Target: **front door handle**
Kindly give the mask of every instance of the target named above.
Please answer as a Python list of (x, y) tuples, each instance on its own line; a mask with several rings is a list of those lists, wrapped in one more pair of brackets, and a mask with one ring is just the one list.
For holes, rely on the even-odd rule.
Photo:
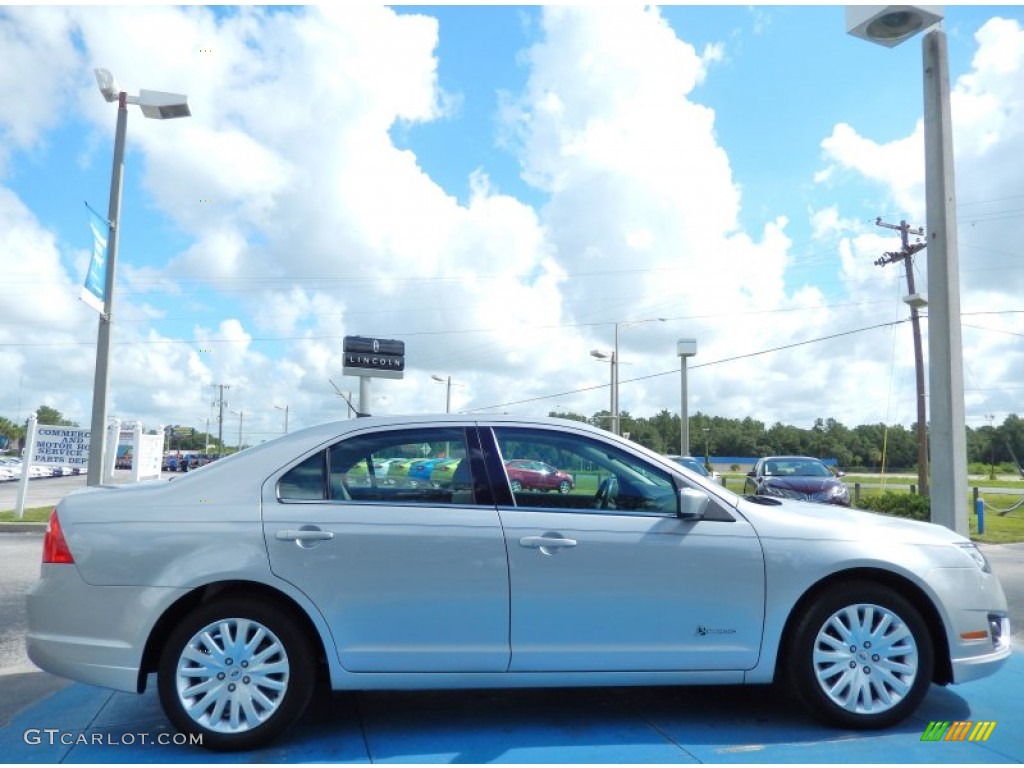
[(556, 549), (573, 547), (577, 545), (577, 540), (560, 537), (536, 536), (523, 537), (519, 541), (520, 545), (529, 548), (552, 549)]
[(275, 539), (285, 541), (307, 542), (327, 540), (333, 539), (334, 533), (330, 531), (326, 531), (317, 529), (286, 529), (275, 532)]

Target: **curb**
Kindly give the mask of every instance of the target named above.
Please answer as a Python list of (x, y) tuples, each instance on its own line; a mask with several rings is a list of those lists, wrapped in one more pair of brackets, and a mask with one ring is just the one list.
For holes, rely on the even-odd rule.
[(47, 523), (37, 522), (0, 522), (0, 533), (42, 533), (46, 531)]

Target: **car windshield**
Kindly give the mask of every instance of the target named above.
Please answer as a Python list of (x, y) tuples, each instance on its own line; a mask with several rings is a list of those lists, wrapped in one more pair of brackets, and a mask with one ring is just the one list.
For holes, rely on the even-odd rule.
[(673, 457), (673, 460), (682, 466), (705, 477), (710, 476), (709, 473), (702, 463), (692, 457), (683, 457)]
[(821, 462), (806, 460), (774, 460), (766, 463), (766, 474), (775, 476), (823, 477), (834, 477), (831, 471)]

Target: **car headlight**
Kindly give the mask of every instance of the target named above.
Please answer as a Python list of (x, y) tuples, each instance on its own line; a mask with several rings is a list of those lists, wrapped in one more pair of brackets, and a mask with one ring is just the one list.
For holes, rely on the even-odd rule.
[(970, 557), (981, 570), (986, 573), (991, 573), (991, 568), (989, 562), (979, 548), (972, 542), (964, 542), (956, 545), (966, 554)]

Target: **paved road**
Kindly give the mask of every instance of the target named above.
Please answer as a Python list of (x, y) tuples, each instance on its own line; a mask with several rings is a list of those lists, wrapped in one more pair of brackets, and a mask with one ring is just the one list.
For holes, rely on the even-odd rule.
[(25, 608), (25, 596), (38, 577), (41, 557), (42, 533), (0, 533), (0, 689), (4, 693), (0, 698), (0, 727), (19, 711), (70, 683), (40, 670), (27, 659), (24, 641), (27, 622)]
[[(45, 478), (34, 478), (29, 480), (25, 507), (30, 508), (56, 505), (59, 500), (72, 491), (86, 486), (87, 475), (68, 476)], [(0, 512), (16, 509), (19, 482), (0, 482)], [(131, 482), (131, 470), (116, 470), (113, 479), (114, 484)], [(173, 473), (163, 473), (163, 479), (178, 476)]]
[(1013, 633), (1014, 644), (1017, 649), (1024, 650), (1024, 542), (1013, 544), (991, 545), (981, 544), (980, 547), (988, 559), (993, 570), (998, 576), (1006, 594)]

